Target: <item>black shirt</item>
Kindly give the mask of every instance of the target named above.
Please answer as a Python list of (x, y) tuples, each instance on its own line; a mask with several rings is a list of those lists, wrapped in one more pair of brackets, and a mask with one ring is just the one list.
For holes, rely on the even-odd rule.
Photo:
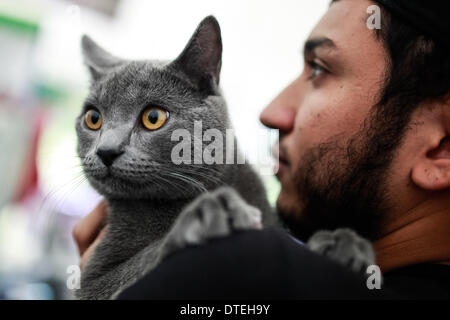
[(120, 295), (118, 299), (360, 299), (421, 298), (448, 298), (450, 290), (450, 266), (428, 266), (407, 268), (386, 274), (381, 290), (369, 290), (366, 284), (366, 277), (355, 273), (328, 259), (312, 252), (292, 239), (285, 231), (276, 229), (267, 229), (262, 231), (248, 231), (236, 233), (229, 237), (213, 240), (206, 245), (189, 247), (170, 256), (154, 270)]
[(439, 264), (420, 264), (418, 265), (410, 266), (392, 271), (384, 275), (385, 285), (393, 290), (396, 294), (399, 297), (407, 299), (450, 299), (450, 266)]

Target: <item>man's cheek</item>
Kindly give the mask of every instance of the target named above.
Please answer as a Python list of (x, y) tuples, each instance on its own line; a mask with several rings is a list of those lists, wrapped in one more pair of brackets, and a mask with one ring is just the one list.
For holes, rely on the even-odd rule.
[(299, 192), (296, 188), (291, 185), (286, 184), (282, 187), (281, 191), (277, 200), (277, 207), (282, 211), (286, 213), (299, 214), (302, 209), (302, 202), (299, 196)]
[(358, 91), (350, 90), (350, 86), (342, 90), (337, 84), (334, 86), (329, 86), (325, 89), (315, 89), (307, 95), (298, 111), (296, 121), (296, 125), (304, 129), (303, 135), (313, 145), (319, 143), (325, 142), (339, 134), (354, 133), (358, 128), (358, 124), (362, 122), (367, 114), (371, 105), (366, 98), (355, 93)]
[(302, 145), (313, 146), (319, 143), (326, 141), (328, 137), (333, 136), (335, 132), (339, 130), (341, 122), (339, 119), (339, 115), (332, 111), (331, 107), (309, 107), (298, 113), (294, 130), (297, 138)]

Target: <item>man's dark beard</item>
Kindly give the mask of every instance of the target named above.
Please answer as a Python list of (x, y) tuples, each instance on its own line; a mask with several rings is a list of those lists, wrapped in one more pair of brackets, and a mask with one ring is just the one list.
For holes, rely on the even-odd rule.
[(385, 186), (386, 174), (391, 163), (396, 149), (400, 142), (409, 117), (404, 115), (387, 115), (380, 111), (371, 115), (365, 120), (365, 125), (353, 138), (349, 140), (344, 148), (340, 147), (335, 143), (320, 145), (307, 151), (296, 171), (294, 178), (303, 205), (301, 213), (297, 212), (284, 212), (282, 208), (278, 208), (280, 218), (293, 235), (306, 242), (312, 234), (319, 230), (332, 230), (344, 227), (351, 228), (364, 237), (373, 240), (378, 238), (382, 219), (388, 211)]

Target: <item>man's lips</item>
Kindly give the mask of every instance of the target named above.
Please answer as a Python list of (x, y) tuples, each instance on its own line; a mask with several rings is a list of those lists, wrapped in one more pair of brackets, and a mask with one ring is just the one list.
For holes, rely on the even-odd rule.
[(276, 173), (277, 178), (278, 177), (282, 175), (289, 167), (289, 163), (288, 161), (281, 157), (280, 156), (278, 163), (278, 169)]
[(278, 177), (285, 171), (286, 171), (290, 164), (287, 158), (283, 149), (277, 144), (275, 144), (272, 149), (272, 154), (276, 162), (274, 170), (277, 177)]

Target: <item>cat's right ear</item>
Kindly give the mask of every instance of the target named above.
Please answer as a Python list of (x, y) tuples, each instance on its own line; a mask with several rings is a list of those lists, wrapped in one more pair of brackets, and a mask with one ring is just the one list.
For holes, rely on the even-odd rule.
[(202, 91), (210, 91), (214, 92), (219, 84), (221, 66), (222, 52), (222, 44), (220, 27), (214, 16), (208, 16), (201, 22), (181, 54), (172, 62), (171, 66), (178, 70), (182, 71), (197, 88)]
[(82, 52), (84, 61), (90, 72), (92, 79), (95, 81), (99, 79), (109, 72), (110, 70), (123, 62), (123, 60), (112, 55), (102, 48), (96, 43), (87, 35), (83, 35), (81, 41)]

